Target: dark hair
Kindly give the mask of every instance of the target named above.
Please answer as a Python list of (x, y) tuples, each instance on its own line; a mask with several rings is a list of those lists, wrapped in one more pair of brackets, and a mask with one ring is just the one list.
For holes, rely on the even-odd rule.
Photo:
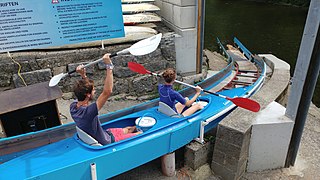
[(74, 85), (73, 89), (74, 93), (78, 100), (78, 101), (82, 101), (85, 100), (86, 96), (87, 93), (91, 94), (93, 89), (94, 83), (92, 80), (80, 80), (78, 81), (74, 84)]
[(175, 69), (171, 68), (166, 69), (163, 73), (162, 76), (164, 78), (165, 82), (170, 83), (175, 80), (176, 76), (176, 72)]

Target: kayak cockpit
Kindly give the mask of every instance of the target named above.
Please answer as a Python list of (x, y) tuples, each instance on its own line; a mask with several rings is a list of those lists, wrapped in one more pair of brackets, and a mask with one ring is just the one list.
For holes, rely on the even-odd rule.
[[(169, 106), (166, 104), (162, 102), (159, 102), (158, 111), (170, 117), (177, 118), (179, 118), (184, 117), (182, 115), (178, 113)], [(199, 104), (203, 106), (204, 107), (208, 104), (208, 100), (203, 98), (199, 99), (196, 99), (198, 100), (191, 105), (198, 104)]]
[[(103, 124), (102, 127), (103, 129), (116, 128), (123, 128), (129, 126), (136, 126), (138, 130), (144, 131), (143, 133), (123, 140), (106, 145), (102, 145), (96, 140), (78, 127), (76, 127), (77, 131), (78, 132), (74, 135), (74, 139), (80, 144), (85, 147), (92, 149), (104, 149), (115, 145), (124, 143), (146, 135), (164, 128), (169, 127), (173, 125), (182, 121), (188, 120), (188, 119), (198, 115), (202, 110), (197, 111), (192, 115), (185, 117), (178, 114), (168, 106), (160, 102), (158, 106), (145, 110), (138, 112), (114, 121), (110, 121)], [(196, 103), (200, 103), (205, 107), (209, 102), (209, 98), (199, 98)]]
[[(143, 134), (150, 130), (157, 122), (157, 118), (158, 120), (160, 118), (156, 115), (152, 115), (151, 113), (145, 113), (141, 115), (135, 115), (131, 116), (115, 121), (106, 122), (106, 123), (102, 125), (102, 128), (106, 130), (106, 129), (113, 128), (123, 128), (129, 126), (135, 126), (139, 127), (139, 130), (143, 131), (142, 135)], [(119, 141), (120, 142), (114, 142), (110, 144), (104, 145), (101, 144), (95, 139), (84, 131), (82, 130), (78, 127), (76, 127), (77, 131), (78, 132), (74, 135), (74, 139), (80, 144), (85, 147), (92, 149), (104, 149), (120, 143), (125, 142), (134, 138), (141, 135), (137, 135), (133, 137)], [(139, 125), (141, 126), (137, 126), (137, 123), (141, 124)]]

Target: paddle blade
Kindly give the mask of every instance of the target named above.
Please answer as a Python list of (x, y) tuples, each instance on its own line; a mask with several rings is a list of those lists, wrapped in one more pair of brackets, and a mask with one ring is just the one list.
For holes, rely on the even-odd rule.
[(131, 54), (136, 56), (148, 54), (154, 51), (158, 46), (160, 42), (162, 37), (162, 33), (160, 33), (158, 34), (153, 36), (146, 39), (140, 41), (134, 44), (128, 49)]
[(258, 112), (260, 109), (260, 104), (257, 102), (253, 100), (246, 98), (236, 97), (238, 98), (228, 98), (228, 100), (232, 101), (234, 104), (245, 109), (255, 112)]
[(53, 77), (51, 79), (49, 83), (49, 87), (51, 87), (55, 86), (59, 83), (62, 78), (66, 76), (67, 75), (63, 73), (59, 73), (61, 74), (56, 75)]
[(136, 72), (140, 74), (151, 74), (151, 72), (145, 69), (144, 66), (141, 65), (141, 64), (134, 62), (128, 62), (128, 66), (131, 71)]

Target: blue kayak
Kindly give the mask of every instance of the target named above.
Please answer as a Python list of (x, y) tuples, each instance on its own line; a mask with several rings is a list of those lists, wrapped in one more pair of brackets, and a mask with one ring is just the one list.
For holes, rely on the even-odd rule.
[[(155, 99), (151, 101), (135, 106), (111, 113), (106, 114), (99, 116), (104, 129), (118, 127), (118, 128), (135, 125), (138, 118), (148, 117), (154, 120), (154, 124), (141, 134), (128, 139), (102, 146), (93, 146), (83, 142), (77, 132), (71, 137), (45, 146), (39, 147), (20, 156), (4, 163), (0, 165), (0, 179), (90, 179), (92, 176), (92, 171), (94, 168), (97, 179), (107, 179), (139, 166), (145, 163), (172, 152), (184, 146), (193, 140), (203, 136), (203, 133), (217, 126), (221, 120), (236, 108), (235, 104), (228, 100), (211, 94), (204, 94), (196, 100), (206, 104), (203, 109), (187, 117), (171, 117), (159, 111), (159, 99)], [(231, 98), (242, 97), (246, 98), (251, 96), (260, 89), (263, 83), (265, 75), (266, 66), (262, 59), (254, 58), (249, 61), (252, 61), (259, 70), (259, 75), (254, 83), (235, 88), (223, 90), (217, 93)], [(230, 58), (229, 65), (217, 74), (198, 84), (204, 89), (209, 90), (215, 87), (235, 70), (235, 62)], [(191, 88), (186, 88), (180, 92), (185, 96), (192, 96), (194, 92)], [(206, 122), (206, 126), (202, 126), (203, 122)]]

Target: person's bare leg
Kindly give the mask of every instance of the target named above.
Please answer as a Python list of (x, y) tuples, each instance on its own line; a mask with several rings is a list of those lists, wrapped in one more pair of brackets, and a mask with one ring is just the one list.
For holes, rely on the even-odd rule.
[(134, 133), (132, 132), (136, 131), (136, 126), (128, 126), (124, 128), (123, 129), (124, 134), (130, 133)]
[(185, 105), (182, 105), (182, 104), (178, 102), (178, 103), (175, 104), (175, 107), (178, 113), (181, 114), (182, 110), (184, 109)]
[[(175, 104), (176, 109), (179, 114), (181, 114), (182, 111), (185, 107), (185, 105), (182, 105), (182, 104), (178, 102), (178, 103)], [(186, 101), (187, 101), (190, 99), (187, 97), (185, 97)]]
[(128, 131), (127, 127), (123, 128), (122, 129), (124, 134), (127, 134), (128, 132)]
[(199, 104), (196, 104), (192, 106), (183, 112), (182, 114), (184, 117), (188, 116), (192, 114), (198, 110), (203, 109), (203, 106)]
[(136, 135), (144, 133), (141, 131), (136, 131), (138, 132), (132, 133)]
[(129, 126), (124, 128), (123, 127), (124, 134), (127, 134), (132, 133), (136, 135), (143, 133), (142, 131), (133, 132), (136, 131), (136, 126)]

